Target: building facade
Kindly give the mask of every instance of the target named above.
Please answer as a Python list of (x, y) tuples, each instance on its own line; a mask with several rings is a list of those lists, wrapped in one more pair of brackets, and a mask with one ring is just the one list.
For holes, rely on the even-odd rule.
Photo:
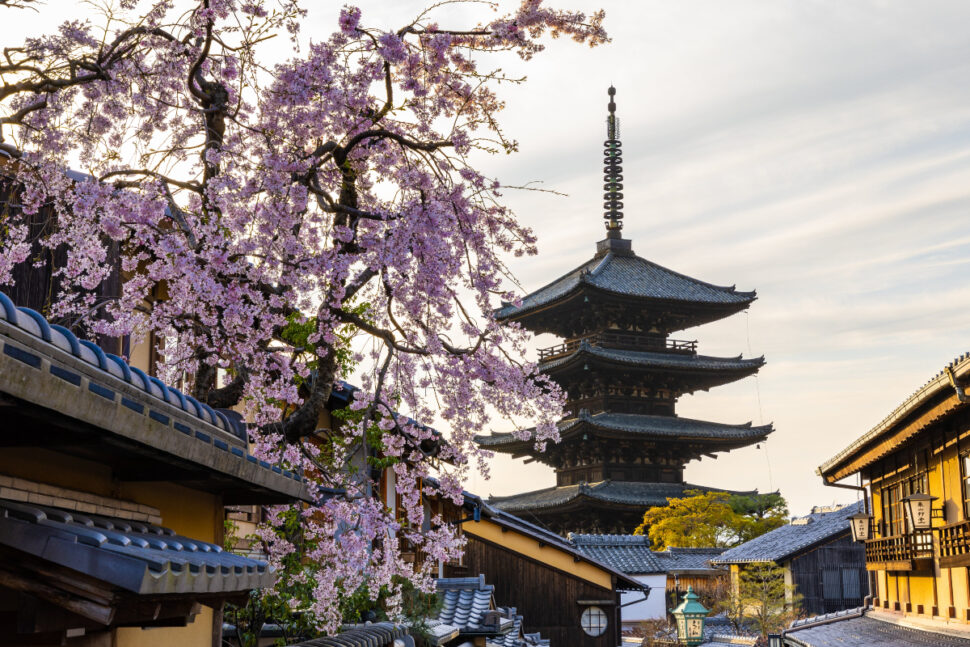
[[(818, 468), (825, 484), (858, 483), (865, 489), (872, 521), (869, 538), (864, 542), (866, 566), (871, 575), (871, 602), (851, 617), (823, 622), (817, 619), (797, 625), (784, 634), (787, 645), (817, 644), (823, 647), (853, 640), (858, 644), (905, 644), (970, 645), (970, 488), (966, 487), (970, 462), (970, 399), (965, 388), (970, 384), (970, 356), (964, 355), (946, 366), (878, 424)], [(923, 522), (918, 509), (912, 518), (907, 515), (908, 498), (916, 494), (931, 497), (924, 517), (928, 528), (917, 527)]]

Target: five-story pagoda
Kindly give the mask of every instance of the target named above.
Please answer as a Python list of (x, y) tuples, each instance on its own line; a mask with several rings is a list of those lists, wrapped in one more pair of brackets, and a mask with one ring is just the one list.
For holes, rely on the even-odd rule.
[(538, 522), (557, 532), (631, 532), (639, 523), (645, 510), (692, 489), (706, 490), (719, 489), (687, 484), (683, 478), (684, 465), (691, 460), (760, 442), (773, 431), (772, 426), (730, 425), (678, 417), (674, 408), (679, 396), (732, 382), (756, 373), (765, 360), (699, 356), (695, 342), (670, 339), (669, 334), (726, 317), (748, 308), (756, 294), (712, 285), (672, 271), (633, 254), (631, 241), (622, 237), (622, 161), (615, 105), (611, 86), (604, 168), (606, 238), (597, 243), (594, 257), (567, 274), (523, 298), (520, 305), (506, 305), (496, 314), (500, 319), (517, 322), (536, 333), (553, 333), (566, 341), (539, 351), (540, 369), (559, 383), (568, 394), (567, 417), (559, 423), (561, 441), (537, 452), (532, 441), (507, 432), (475, 438), (485, 448), (539, 461), (556, 469), (557, 486), (490, 500), (501, 509)]

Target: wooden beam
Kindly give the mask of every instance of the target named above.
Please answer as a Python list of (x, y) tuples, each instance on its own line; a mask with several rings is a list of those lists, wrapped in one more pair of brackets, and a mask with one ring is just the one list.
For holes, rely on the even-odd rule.
[(0, 585), (7, 588), (32, 595), (86, 618), (104, 625), (110, 625), (114, 619), (115, 607), (80, 598), (38, 581), (29, 579), (7, 570), (0, 570)]

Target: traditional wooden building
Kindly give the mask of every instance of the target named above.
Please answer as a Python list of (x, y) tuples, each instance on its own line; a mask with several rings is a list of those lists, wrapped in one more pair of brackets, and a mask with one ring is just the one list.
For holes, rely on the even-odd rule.
[(558, 279), (496, 312), (499, 319), (516, 322), (535, 333), (553, 333), (566, 341), (539, 351), (540, 370), (558, 382), (568, 394), (567, 417), (559, 423), (561, 441), (537, 452), (532, 441), (511, 433), (497, 433), (475, 439), (485, 448), (545, 463), (556, 470), (556, 486), (492, 500), (501, 509), (535, 520), (559, 532), (632, 532), (648, 507), (661, 505), (691, 489), (711, 489), (684, 483), (683, 470), (688, 461), (764, 441), (772, 426), (732, 425), (677, 417), (674, 406), (681, 396), (736, 381), (757, 372), (765, 359), (698, 355), (697, 342), (671, 339), (671, 333), (724, 318), (748, 308), (756, 294), (705, 283), (665, 268), (634, 254), (630, 240), (622, 238), (622, 182), (618, 122), (610, 88), (608, 139), (605, 143), (606, 238), (597, 243), (594, 257)]
[(737, 591), (739, 575), (746, 565), (772, 563), (783, 568), (788, 591), (802, 595), (800, 607), (803, 612), (813, 615), (830, 613), (860, 606), (868, 592), (863, 548), (851, 540), (848, 518), (863, 509), (860, 503), (846, 506), (816, 507), (811, 514), (793, 519), (789, 523), (724, 552), (711, 560), (713, 564), (730, 568), (732, 590)]
[(0, 459), (0, 644), (73, 645), (88, 647), (156, 646), (207, 647), (220, 644), (222, 605), (227, 601), (244, 600), (252, 589), (273, 585), (274, 576), (265, 563), (223, 551), (223, 509), (226, 504), (281, 503), (307, 497), (302, 477), (261, 461), (248, 453), (246, 438), (225, 412), (216, 411), (167, 385), (134, 360), (130, 363), (13, 302), (0, 292), (0, 406), (3, 412)]
[[(970, 401), (966, 388), (970, 381), (970, 356), (965, 355), (953, 361), (878, 424), (825, 463), (818, 470), (826, 484), (852, 487), (856, 478), (866, 492), (872, 517), (870, 537), (865, 543), (866, 566), (872, 575), (871, 605), (835, 622), (806, 621), (786, 632), (785, 641), (788, 645), (897, 644), (956, 645), (970, 645), (970, 488), (966, 487), (970, 473)], [(925, 519), (928, 529), (918, 528), (923, 519), (907, 517), (907, 500), (914, 495), (931, 497)]]
[(643, 535), (596, 535), (570, 534), (567, 539), (584, 554), (623, 572), (649, 587), (653, 593), (646, 600), (632, 592), (622, 593), (622, 623), (625, 630), (635, 630), (645, 621), (666, 619), (669, 610), (674, 608), (681, 602), (689, 587), (695, 592), (709, 599), (723, 588), (721, 584), (729, 573), (722, 567), (715, 567), (709, 562), (724, 552), (725, 548), (669, 548), (663, 551), (650, 550), (650, 538)]
[[(622, 596), (629, 592), (637, 601), (647, 599), (651, 588), (617, 569), (588, 556), (562, 537), (499, 509), (472, 493), (465, 492), (463, 505), (457, 506), (449, 499), (435, 495), (426, 497), (429, 513), (440, 513), (448, 522), (458, 524), (467, 542), (461, 561), (440, 566), (442, 577), (474, 577), (480, 573), (494, 589), (494, 597), (501, 604), (515, 609), (521, 617), (522, 634), (537, 635), (555, 645), (595, 647), (615, 647), (621, 643), (623, 603)], [(436, 483), (430, 479), (427, 485), (434, 489)]]

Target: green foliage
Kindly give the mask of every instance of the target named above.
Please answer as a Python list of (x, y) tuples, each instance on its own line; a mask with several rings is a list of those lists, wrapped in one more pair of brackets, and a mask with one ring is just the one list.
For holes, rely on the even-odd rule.
[[(312, 598), (316, 572), (320, 567), (304, 559), (304, 555), (315, 548), (317, 542), (304, 535), (299, 508), (293, 507), (280, 514), (283, 523), (273, 529), (277, 536), (293, 544), (295, 549), (283, 558), (277, 572), (277, 584), (273, 589), (253, 590), (244, 606), (226, 605), (225, 618), (236, 627), (236, 637), (241, 647), (256, 647), (264, 624), (273, 623), (279, 625), (284, 636), (275, 643), (280, 646), (291, 644), (303, 638), (315, 635), (315, 625), (311, 614), (306, 613)], [(229, 547), (236, 546), (239, 538), (227, 532), (226, 543)], [(243, 538), (257, 544), (261, 539), (252, 535)], [(234, 533), (238, 528), (231, 522), (227, 522), (227, 531), (232, 523)]]
[(684, 498), (668, 499), (668, 505), (651, 508), (645, 512), (642, 524), (635, 529), (634, 534), (649, 536), (654, 550), (663, 550), (669, 547), (730, 547), (750, 540), (786, 523), (788, 514), (787, 505), (783, 497), (776, 493), (761, 495), (733, 495), (723, 492), (703, 492), (696, 490), (688, 490)]
[(803, 597), (795, 591), (793, 586), (786, 584), (785, 580), (784, 569), (772, 562), (747, 565), (741, 570), (738, 585), (738, 601), (744, 618), (749, 621), (761, 636), (765, 637), (770, 633), (780, 632), (799, 616), (799, 610)]

